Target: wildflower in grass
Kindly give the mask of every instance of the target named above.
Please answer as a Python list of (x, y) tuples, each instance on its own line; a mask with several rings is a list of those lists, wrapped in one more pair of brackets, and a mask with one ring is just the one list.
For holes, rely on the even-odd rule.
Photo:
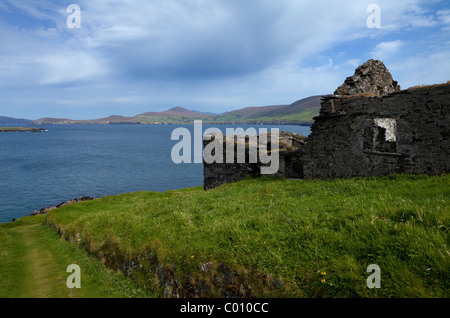
[(325, 278), (326, 272), (322, 272), (319, 274), (321, 274), (323, 278), (321, 280), (322, 283), (326, 283), (326, 279)]

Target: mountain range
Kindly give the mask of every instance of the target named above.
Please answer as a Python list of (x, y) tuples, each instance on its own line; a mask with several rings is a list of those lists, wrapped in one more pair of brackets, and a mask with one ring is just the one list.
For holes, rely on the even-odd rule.
[(27, 119), (18, 119), (9, 117), (1, 116), (0, 117), (0, 125), (28, 125), (32, 124), (32, 121)]
[(159, 112), (147, 112), (131, 117), (117, 115), (113, 115), (105, 118), (82, 120), (76, 120), (65, 118), (41, 118), (36, 120), (18, 119), (8, 117), (0, 116), (0, 124), (7, 125), (73, 124), (184, 124), (191, 123), (196, 119), (202, 120), (206, 124), (303, 124), (307, 125), (312, 123), (314, 117), (318, 115), (320, 109), (321, 95), (304, 98), (288, 105), (279, 105), (252, 107), (248, 107), (220, 114), (205, 113), (191, 110), (181, 107), (175, 107), (165, 111)]

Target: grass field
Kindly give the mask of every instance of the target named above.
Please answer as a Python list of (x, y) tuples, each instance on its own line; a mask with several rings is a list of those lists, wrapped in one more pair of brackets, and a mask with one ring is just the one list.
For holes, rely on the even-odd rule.
[[(46, 215), (23, 218), (16, 222), (0, 225), (0, 298), (71, 298), (152, 297), (151, 293), (140, 291), (132, 281), (123, 275), (104, 266), (84, 250), (65, 241), (53, 230), (44, 224)], [(81, 268), (81, 288), (69, 289), (66, 284), (67, 277), (71, 274), (65, 271), (70, 264), (78, 264)]]
[[(159, 264), (171, 268), (182, 286), (199, 272), (202, 264), (224, 264), (245, 279), (252, 289), (252, 296), (264, 297), (449, 297), (450, 260), (449, 239), (450, 216), (448, 205), (450, 198), (450, 177), (446, 175), (437, 177), (394, 175), (388, 177), (340, 179), (330, 181), (274, 179), (270, 178), (250, 179), (204, 192), (201, 187), (160, 193), (154, 192), (139, 192), (107, 197), (71, 205), (54, 210), (43, 216), (25, 218), (0, 226), (1, 280), (7, 295), (21, 295), (15, 291), (34, 288), (17, 276), (19, 272), (34, 271), (29, 266), (30, 261), (23, 251), (48, 249), (59, 265), (58, 270), (63, 270), (67, 263), (85, 262), (92, 267), (91, 278), (92, 295), (101, 295), (103, 290), (92, 287), (100, 283), (109, 296), (163, 296), (152, 272), (136, 280), (142, 291), (102, 265), (131, 261), (150, 254), (156, 257)], [(366, 270), (371, 263), (381, 267), (381, 288), (369, 289), (365, 283), (370, 274)], [(80, 244), (59, 239), (54, 230), (43, 224), (44, 218), (67, 236), (80, 239)], [(42, 238), (30, 247), (26, 235)], [(85, 253), (82, 246), (86, 246), (100, 262)]]
[(280, 122), (283, 123), (290, 123), (294, 124), (303, 123), (312, 123), (314, 117), (319, 115), (319, 108), (308, 108), (310, 109), (305, 109), (300, 112), (289, 114), (284, 114), (269, 116), (257, 116), (253, 114), (248, 115), (242, 114), (237, 114), (231, 113), (213, 117), (203, 119), (203, 123), (221, 123), (219, 122), (229, 123), (236, 122), (243, 123), (247, 122), (252, 123), (268, 123), (268, 124)]
[(0, 132), (34, 132), (41, 131), (44, 129), (39, 128), (29, 127), (0, 127)]

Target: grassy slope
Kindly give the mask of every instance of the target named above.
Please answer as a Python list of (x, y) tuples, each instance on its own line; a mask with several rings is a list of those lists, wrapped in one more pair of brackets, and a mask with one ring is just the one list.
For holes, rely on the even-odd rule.
[[(157, 123), (176, 124), (192, 124), (194, 120), (195, 119), (191, 117), (175, 116), (141, 116), (143, 115), (134, 117), (130, 120), (131, 122), (148, 123)], [(201, 119), (203, 118), (199, 118), (197, 119)]]
[(37, 130), (37, 128), (29, 127), (0, 127), (0, 132), (5, 131), (5, 132), (12, 131), (30, 131)]
[[(134, 283), (119, 273), (105, 267), (85, 251), (61, 239), (54, 230), (43, 224), (45, 220), (45, 215), (23, 218), (13, 223), (8, 223), (0, 225), (0, 298), (72, 298), (86, 297), (95, 298), (100, 297), (104, 298), (111, 297), (137, 297), (150, 296), (137, 289)], [(67, 266), (74, 263), (81, 266), (81, 289), (69, 289), (66, 285), (66, 279), (72, 273), (66, 273)]]
[(172, 113), (162, 114), (153, 113), (143, 114), (133, 117), (128, 117), (114, 116), (107, 118), (88, 120), (78, 120), (62, 119), (44, 118), (33, 122), (36, 124), (65, 122), (76, 123), (104, 123), (107, 121), (113, 123), (121, 123), (126, 122), (137, 123), (152, 123), (175, 124), (192, 124), (194, 120), (202, 120), (204, 124), (211, 123), (279, 123), (279, 122), (296, 124), (301, 123), (311, 123), (314, 117), (318, 115), (320, 106), (311, 108), (303, 109), (287, 113), (283, 112), (279, 114), (269, 115), (264, 114), (260, 115), (256, 113), (248, 113), (232, 112), (220, 115), (210, 115), (199, 113), (195, 116)]
[(298, 123), (312, 122), (314, 117), (319, 114), (321, 100), (322, 96), (312, 96), (297, 101), (289, 105), (270, 106), (258, 107), (249, 107), (233, 111), (217, 116), (213, 117), (207, 120), (214, 122), (219, 122), (223, 121), (232, 122), (271, 123), (281, 122)]
[(267, 106), (257, 107), (248, 107), (218, 115), (209, 115), (195, 112), (180, 108), (176, 108), (164, 112), (156, 113), (147, 113), (141, 114), (133, 118), (132, 121), (143, 122), (182, 123), (192, 123), (193, 119), (202, 119), (204, 123), (281, 123), (301, 123), (312, 122), (314, 117), (319, 114), (320, 106), (321, 96), (313, 96), (298, 101), (290, 105)]
[[(232, 122), (241, 123), (279, 123), (277, 122), (286, 123), (309, 123), (313, 121), (313, 117), (317, 116), (319, 114), (320, 106), (315, 107), (302, 109), (289, 112), (284, 111), (276, 112), (276, 111), (271, 114), (264, 114), (266, 113), (259, 114), (256, 112), (252, 112), (248, 113), (236, 111), (237, 112), (230, 112), (219, 116), (215, 116), (202, 120), (206, 123), (210, 122), (215, 123), (228, 123)], [(288, 109), (285, 106), (283, 109), (284, 110)]]
[(243, 124), (246, 123), (276, 123), (280, 122), (293, 123), (301, 123), (312, 122), (313, 118), (319, 114), (319, 108), (309, 108), (296, 113), (271, 116), (260, 116), (237, 114), (230, 114), (232, 113), (217, 116), (201, 117), (197, 118), (177, 116), (138, 116), (129, 121), (135, 122), (148, 123), (168, 123), (173, 124), (182, 123), (191, 124), (195, 118), (201, 120), (206, 124), (209, 123), (234, 123), (234, 122)]
[[(223, 262), (236, 271), (249, 273), (253, 270), (283, 282), (282, 287), (268, 295), (278, 297), (360, 296), (368, 297), (450, 297), (448, 288), (450, 272), (449, 234), (450, 218), (448, 203), (450, 196), (450, 177), (395, 176), (347, 179), (330, 181), (262, 179), (252, 179), (233, 184), (229, 184), (207, 192), (197, 188), (162, 193), (140, 192), (102, 198), (57, 209), (48, 213), (48, 221), (72, 235), (79, 233), (83, 241), (89, 244), (91, 251), (106, 258), (112, 255), (128, 259), (150, 251), (156, 252), (160, 262), (176, 265), (176, 275), (181, 277), (198, 270), (198, 264), (209, 262)], [(381, 268), (382, 289), (368, 289), (366, 267), (371, 264), (378, 264)], [(266, 296), (265, 292), (254, 290), (256, 296)]]
[(278, 124), (282, 123), (287, 124), (307, 124), (312, 123), (314, 117), (319, 114), (321, 100), (321, 96), (313, 96), (296, 101), (289, 105), (279, 105), (255, 107), (248, 107), (218, 115), (206, 114), (185, 109), (181, 107), (175, 107), (162, 112), (146, 112), (133, 117), (127, 117), (114, 115), (106, 118), (83, 120), (76, 120), (52, 118), (41, 118), (32, 122), (36, 124), (51, 123), (73, 123), (85, 124), (89, 123), (94, 124), (117, 123), (150, 123), (154, 124), (158, 123), (163, 124), (192, 124), (194, 120), (201, 119), (204, 123), (215, 124), (228, 124), (232, 123), (241, 124), (264, 124)]
[(296, 123), (301, 123), (312, 122), (314, 117), (319, 114), (319, 108), (311, 108), (309, 109), (305, 109), (297, 113), (290, 114), (286, 114), (270, 116), (259, 116), (236, 114), (226, 114), (205, 119), (203, 119), (204, 124), (210, 122), (213, 123), (228, 123), (232, 122), (245, 123), (245, 122), (252, 123), (275, 123), (279, 122)]

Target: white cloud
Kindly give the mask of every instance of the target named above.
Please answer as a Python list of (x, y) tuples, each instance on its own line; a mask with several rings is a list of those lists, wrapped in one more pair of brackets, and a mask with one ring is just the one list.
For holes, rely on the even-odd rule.
[(410, 30), (423, 27), (432, 27), (438, 24), (438, 22), (432, 10), (424, 6), (424, 1), (413, 1), (402, 1), (390, 2), (389, 4), (385, 3), (381, 6), (382, 11), (381, 15), (382, 23), (382, 28), (386, 31), (393, 32), (399, 32), (403, 30)]
[(414, 56), (402, 59), (390, 65), (389, 68), (395, 79), (399, 81), (399, 83), (403, 89), (413, 86), (422, 85), (430, 85), (434, 84), (445, 83), (450, 80), (450, 56), (448, 49), (421, 56)]
[(108, 74), (107, 68), (101, 65), (99, 60), (83, 52), (66, 52), (65, 54), (49, 55), (37, 58), (37, 62), (41, 65), (44, 70), (39, 83), (43, 85), (55, 85), (66, 84), (75, 81), (85, 80), (92, 81)]
[(396, 41), (381, 42), (375, 46), (374, 50), (371, 53), (371, 54), (375, 60), (376, 59), (384, 60), (396, 54), (404, 44), (404, 42), (400, 40), (394, 40)]
[(441, 22), (444, 25), (443, 30), (448, 31), (450, 31), (450, 9), (448, 10), (441, 10), (437, 12), (437, 16), (438, 18)]
[[(138, 108), (143, 107), (154, 108), (177, 105), (192, 105), (199, 109), (214, 105), (219, 111), (251, 105), (286, 103), (314, 94), (330, 93), (367, 58), (377, 58), (396, 66), (399, 76), (411, 82), (421, 80), (417, 74), (422, 74), (431, 81), (443, 77), (438, 74), (423, 74), (416, 66), (414, 75), (401, 66), (400, 60), (405, 59), (427, 69), (426, 62), (431, 55), (435, 60), (433, 66), (442, 61), (443, 68), (436, 68), (434, 72), (443, 73), (447, 64), (444, 35), (424, 32), (417, 40), (404, 36), (415, 30), (426, 30), (449, 25), (450, 10), (442, 9), (437, 10), (425, 0), (377, 1), (381, 8), (382, 28), (375, 30), (366, 27), (368, 0), (299, 1), (295, 0), (274, 1), (270, 0), (168, 0), (164, 1), (148, 0), (78, 0), (81, 10), (82, 28), (69, 30), (65, 25), (67, 16), (66, 5), (56, 1), (9, 0), (0, 4), (0, 13), (9, 11), (6, 19), (0, 23), (0, 102), (18, 99), (13, 93), (22, 90), (27, 93), (20, 96), (29, 100), (46, 99), (56, 101), (71, 97), (81, 105), (95, 102), (96, 107), (107, 101)], [(334, 52), (337, 45), (344, 54)], [(427, 39), (430, 34), (434, 36), (433, 41)]]

